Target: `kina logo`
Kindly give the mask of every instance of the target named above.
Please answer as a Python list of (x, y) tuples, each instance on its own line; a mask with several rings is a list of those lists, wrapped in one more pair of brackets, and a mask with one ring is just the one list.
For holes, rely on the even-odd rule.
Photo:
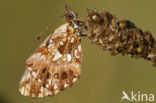
[(140, 101), (144, 102), (142, 101), (146, 102), (144, 101), (148, 102), (146, 101), (150, 102), (153, 102), (154, 100), (154, 94), (148, 94), (139, 92), (141, 91), (136, 92), (132, 91), (128, 94), (127, 92), (123, 91), (122, 90), (122, 94), (121, 101), (133, 101), (137, 102), (138, 101), (139, 102)]

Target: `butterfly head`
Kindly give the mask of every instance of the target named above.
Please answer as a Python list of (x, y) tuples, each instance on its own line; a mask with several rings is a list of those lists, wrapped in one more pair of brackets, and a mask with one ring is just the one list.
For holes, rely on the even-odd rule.
[(87, 36), (88, 32), (88, 28), (85, 22), (86, 21), (83, 21), (78, 18), (78, 14), (73, 11), (70, 7), (66, 5), (65, 8), (65, 9), (67, 13), (66, 12), (65, 17), (68, 23), (74, 28), (74, 32), (79, 36), (77, 37), (82, 37)]

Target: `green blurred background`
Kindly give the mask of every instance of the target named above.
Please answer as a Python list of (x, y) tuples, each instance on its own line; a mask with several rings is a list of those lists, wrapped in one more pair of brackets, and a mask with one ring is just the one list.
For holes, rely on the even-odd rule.
[[(97, 8), (98, 12), (107, 11), (117, 15), (118, 17), (128, 19), (134, 22), (136, 25), (144, 30), (150, 30), (150, 31), (156, 39), (156, 0), (65, 0), (0, 0), (0, 45), (1, 49), (0, 54), (0, 100), (5, 102), (1, 103), (126, 103), (121, 101), (122, 93), (123, 90), (129, 93), (132, 90), (136, 92), (139, 91), (142, 93), (151, 93), (156, 94), (156, 68), (153, 67), (151, 63), (142, 59), (136, 60), (129, 57), (120, 55), (116, 56), (110, 56), (108, 51), (104, 52), (99, 48), (86, 39), (82, 40), (83, 58), (82, 74), (79, 80), (75, 83), (73, 87), (64, 91), (59, 93), (52, 97), (47, 97), (40, 99), (36, 99), (25, 97), (21, 95), (18, 89), (19, 82), (24, 71), (25, 67), (25, 62), (28, 57), (32, 54), (34, 50), (44, 39), (47, 35), (44, 36), (38, 43), (34, 43), (33, 38), (42, 31), (49, 24), (53, 22), (65, 13), (64, 6), (66, 4), (70, 5), (73, 10), (78, 13), (80, 18), (84, 18), (87, 14), (86, 9), (89, 8)], [(61, 18), (57, 23), (53, 24), (52, 31), (65, 22), (64, 18)]]

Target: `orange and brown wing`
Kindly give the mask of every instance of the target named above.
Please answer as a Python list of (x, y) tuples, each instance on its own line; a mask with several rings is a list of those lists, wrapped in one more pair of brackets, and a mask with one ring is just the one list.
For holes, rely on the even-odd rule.
[(65, 88), (72, 86), (75, 81), (79, 78), (81, 71), (81, 62), (82, 64), (81, 57), (81, 47), (80, 42), (77, 37), (77, 36), (73, 34), (73, 28), (68, 25), (69, 24), (65, 24), (56, 29), (54, 33), (48, 37), (47, 38), (36, 50), (28, 59), (26, 62), (26, 68), (24, 73), (20, 82), (19, 89), (22, 95), (26, 96), (35, 97), (42, 97), (50, 95), (54, 95)]

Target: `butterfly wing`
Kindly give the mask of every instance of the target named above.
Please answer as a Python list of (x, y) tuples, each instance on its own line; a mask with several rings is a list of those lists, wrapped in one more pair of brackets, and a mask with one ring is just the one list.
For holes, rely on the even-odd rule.
[(64, 24), (57, 29), (55, 31), (52, 35), (48, 36), (45, 40), (28, 59), (26, 62), (26, 68), (24, 73), (20, 82), (19, 89), (22, 95), (26, 96), (35, 97), (42, 97), (50, 95), (54, 95), (65, 88), (72, 86), (73, 83), (79, 78), (81, 71), (81, 62), (82, 64), (81, 57), (81, 47), (80, 42), (76, 35), (73, 34), (74, 31), (72, 27), (71, 28), (68, 24)]

